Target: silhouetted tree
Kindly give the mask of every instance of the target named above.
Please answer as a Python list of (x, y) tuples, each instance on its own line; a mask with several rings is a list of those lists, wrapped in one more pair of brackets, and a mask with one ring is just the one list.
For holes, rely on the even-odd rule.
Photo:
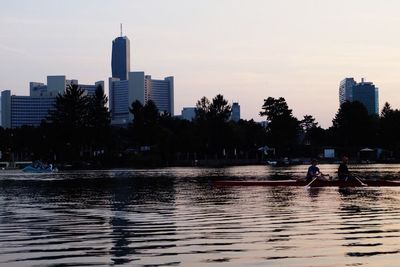
[(362, 103), (356, 101), (354, 102), (346, 102), (341, 105), (338, 111), (333, 120), (333, 124), (332, 128), (334, 136), (331, 137), (336, 139), (336, 144), (346, 147), (352, 147), (354, 148), (362, 146), (373, 146), (376, 141), (376, 135), (374, 121), (373, 117), (368, 115), (368, 111)]
[(305, 115), (301, 121), (300, 122), (300, 126), (303, 132), (303, 136), (304, 136), (303, 140), (303, 144), (310, 146), (311, 145), (321, 145), (324, 139), (324, 130), (320, 127), (318, 126), (318, 122), (316, 122), (314, 117), (310, 115)]
[(224, 153), (222, 152), (227, 149), (229, 141), (228, 139), (230, 130), (231, 130), (227, 122), (231, 113), (231, 107), (226, 99), (221, 95), (219, 94), (213, 98), (211, 102), (206, 97), (202, 97), (196, 104), (196, 132), (202, 145), (202, 150), (207, 152), (205, 153), (217, 156)]
[(209, 113), (210, 107), (210, 102), (207, 97), (203, 96), (200, 100), (197, 101), (196, 106), (195, 112), (196, 114), (196, 120), (206, 120)]
[(89, 97), (88, 108), (88, 122), (89, 128), (85, 130), (89, 133), (88, 143), (91, 147), (89, 149), (92, 156), (96, 155), (97, 159), (98, 158), (104, 157), (107, 148), (110, 148), (111, 144), (111, 130), (110, 126), (111, 118), (110, 113), (107, 106), (108, 99), (101, 85), (96, 88), (94, 95)]
[(392, 150), (394, 150), (398, 155), (400, 150), (400, 138), (399, 140), (400, 132), (400, 110), (391, 108), (390, 104), (386, 102), (381, 112), (380, 121), (380, 142), (383, 147)]
[(88, 126), (88, 111), (89, 97), (87, 97), (82, 89), (78, 85), (74, 84), (72, 85), (68, 85), (66, 89), (64, 94), (58, 94), (54, 108), (55, 109), (49, 111), (48, 121), (54, 124), (61, 125), (66, 128), (79, 128)]
[(209, 117), (211, 120), (215, 120), (221, 122), (227, 121), (229, 118), (231, 114), (231, 107), (221, 94), (219, 94), (215, 97), (214, 97), (210, 105), (209, 106)]
[(300, 125), (304, 132), (307, 133), (311, 131), (313, 129), (317, 127), (318, 127), (318, 122), (316, 122), (314, 117), (310, 115), (305, 115), (301, 121), (300, 120)]
[(300, 128), (299, 122), (292, 114), (292, 110), (288, 108), (288, 106), (284, 98), (281, 97), (277, 99), (269, 97), (263, 101), (265, 102), (262, 107), (263, 111), (259, 112), (261, 116), (266, 116), (268, 123), (267, 127), (268, 141), (269, 146), (277, 148), (277, 152), (279, 153), (296, 145)]
[(54, 110), (49, 110), (49, 115), (47, 119), (51, 126), (49, 129), (54, 146), (59, 155), (62, 155), (63, 159), (69, 161), (78, 160), (82, 154), (82, 149), (89, 141), (89, 137), (87, 129), (89, 126), (89, 119), (88, 121), (89, 111), (88, 107), (89, 103), (89, 97), (85, 95), (85, 93), (78, 85), (72, 84), (74, 85), (68, 85), (64, 94), (59, 94), (56, 99)]
[(104, 129), (109, 127), (111, 119), (110, 117), (110, 113), (106, 105), (107, 105), (108, 99), (104, 92), (104, 90), (100, 84), (96, 89), (94, 95), (89, 98), (88, 105), (88, 122), (89, 126), (99, 130)]

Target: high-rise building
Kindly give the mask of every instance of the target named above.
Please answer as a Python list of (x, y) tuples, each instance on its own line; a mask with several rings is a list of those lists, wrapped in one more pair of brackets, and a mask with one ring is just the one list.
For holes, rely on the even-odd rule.
[(379, 114), (379, 99), (378, 88), (371, 82), (365, 82), (363, 78), (360, 83), (355, 82), (353, 78), (347, 78), (342, 80), (340, 84), (339, 91), (339, 101), (340, 105), (347, 101), (357, 101), (362, 103), (366, 108), (369, 114)]
[(339, 89), (339, 101), (340, 105), (347, 101), (351, 102), (352, 100), (353, 102), (353, 88), (356, 84), (354, 78), (345, 78), (340, 82)]
[(19, 96), (11, 95), (11, 90), (5, 90), (1, 92), (2, 100), (2, 124), (4, 128), (13, 128), (20, 127), (24, 125), (39, 126), (42, 121), (46, 119), (48, 112), (54, 108), (55, 98), (54, 96)]
[(117, 78), (109, 78), (109, 87), (110, 109), (112, 121), (110, 122), (114, 125), (125, 125), (130, 122), (133, 118), (129, 111), (129, 108), (132, 103), (137, 100), (144, 105), (150, 100), (154, 102), (160, 112), (169, 114), (173, 117), (174, 113), (174, 77), (167, 77), (162, 80), (157, 80), (151, 79), (151, 75), (147, 75), (143, 72), (130, 72), (128, 76), (128, 80), (121, 80)]
[(173, 116), (174, 114), (174, 79), (172, 76), (166, 77), (162, 80), (158, 80), (152, 79), (150, 75), (145, 75), (145, 85), (144, 89), (145, 95), (145, 101), (152, 100), (156, 105), (159, 111), (163, 113), (167, 113)]
[(112, 57), (111, 61), (112, 71), (112, 78), (118, 78), (121, 80), (128, 80), (128, 74), (130, 71), (130, 42), (127, 36), (122, 36), (122, 24), (121, 27), (121, 36), (113, 40), (112, 45)]
[(240, 119), (240, 106), (238, 102), (233, 102), (231, 110), (231, 114), (230, 119), (231, 120), (235, 122), (238, 122)]
[(93, 95), (98, 85), (100, 85), (104, 88), (104, 81), (99, 81), (92, 85), (79, 84), (77, 80), (67, 80), (64, 75), (59, 75), (55, 76), (47, 76), (47, 85), (39, 82), (30, 82), (30, 96), (20, 96), (12, 95), (10, 90), (5, 90), (1, 92), (1, 123), (4, 128), (13, 128), (20, 127), (24, 125), (39, 126), (43, 119), (44, 121), (48, 114), (49, 110), (53, 109), (58, 94), (63, 94), (66, 88), (66, 86), (74, 84), (78, 85), (88, 95)]

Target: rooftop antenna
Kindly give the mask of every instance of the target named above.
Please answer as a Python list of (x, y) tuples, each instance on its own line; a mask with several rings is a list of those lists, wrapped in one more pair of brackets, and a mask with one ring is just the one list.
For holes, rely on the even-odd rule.
[(122, 29), (122, 23), (120, 23), (120, 36), (122, 37), (123, 36)]

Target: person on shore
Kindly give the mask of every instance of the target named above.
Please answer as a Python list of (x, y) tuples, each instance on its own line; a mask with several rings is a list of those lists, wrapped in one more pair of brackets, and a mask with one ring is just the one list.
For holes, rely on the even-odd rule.
[(327, 175), (323, 174), (317, 166), (317, 162), (318, 163), (316, 159), (312, 159), (311, 164), (311, 165), (308, 169), (306, 178), (306, 182), (311, 182), (314, 178), (318, 177), (322, 177)]
[(338, 171), (338, 177), (339, 181), (345, 181), (349, 180), (350, 176), (350, 172), (349, 172), (347, 164), (348, 162), (348, 158), (347, 156), (343, 156), (342, 158), (342, 162), (339, 166)]

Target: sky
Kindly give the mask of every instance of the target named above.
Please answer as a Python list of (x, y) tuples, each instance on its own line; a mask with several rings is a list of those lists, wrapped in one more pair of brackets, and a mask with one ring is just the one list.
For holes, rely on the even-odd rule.
[(194, 106), (197, 100), (204, 96), (210, 99), (220, 93), (231, 102), (240, 102), (242, 118), (261, 121), (259, 114), (264, 99), (268, 97), (284, 97), (296, 117), (300, 119), (306, 114), (313, 115), (323, 128), (331, 126), (333, 118), (339, 107), (338, 90), (340, 80), (346, 77), (363, 78), (374, 83), (379, 89), (380, 109), (386, 101), (396, 108), (400, 108), (400, 76), (400, 0), (282, 0), (278, 1), (260, 0), (145, 0), (141, 1), (125, 0), (34, 0), (5, 1), (1, 4), (0, 29), (0, 90), (10, 89), (15, 95), (29, 95), (29, 81), (46, 82), (46, 75), (66, 75), (68, 79), (78, 79), (80, 83), (92, 84), (100, 79), (107, 82), (111, 74), (111, 41), (119, 35), (121, 22), (123, 26), (123, 33), (131, 40), (131, 71), (143, 71), (157, 79), (169, 76), (175, 76), (175, 114), (180, 114), (182, 107)]

